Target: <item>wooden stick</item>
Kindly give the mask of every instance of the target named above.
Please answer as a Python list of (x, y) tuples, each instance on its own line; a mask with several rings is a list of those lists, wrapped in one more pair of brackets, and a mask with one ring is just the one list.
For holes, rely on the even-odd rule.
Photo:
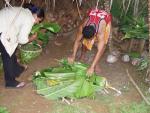
[(80, 18), (82, 21), (82, 17), (80, 11), (78, 4), (78, 1), (76, 0), (77, 10)]
[(135, 87), (141, 96), (148, 105), (150, 105), (150, 103), (146, 98), (142, 92), (133, 79), (130, 75), (128, 69), (126, 70), (127, 74), (127, 75), (132, 83)]

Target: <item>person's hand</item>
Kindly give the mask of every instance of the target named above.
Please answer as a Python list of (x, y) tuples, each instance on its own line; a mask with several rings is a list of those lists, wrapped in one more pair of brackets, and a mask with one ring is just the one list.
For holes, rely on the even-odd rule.
[(32, 36), (32, 37), (34, 40), (37, 39), (37, 33), (34, 33)]
[(89, 67), (86, 74), (88, 76), (92, 76), (94, 72), (94, 68), (93, 67)]
[(37, 42), (41, 47), (43, 43), (41, 40), (36, 39)]
[(73, 56), (69, 56), (71, 57), (68, 57), (68, 62), (71, 64), (73, 64), (75, 59)]

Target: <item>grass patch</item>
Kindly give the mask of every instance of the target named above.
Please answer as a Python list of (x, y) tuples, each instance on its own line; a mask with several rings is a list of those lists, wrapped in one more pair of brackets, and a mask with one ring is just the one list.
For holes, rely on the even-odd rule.
[(6, 109), (8, 108), (0, 106), (0, 113), (11, 113)]
[(111, 107), (110, 105), (110, 113), (149, 113), (150, 111), (150, 106), (146, 105), (144, 102), (138, 103), (132, 102), (134, 103), (126, 104), (122, 104), (119, 106), (115, 106), (114, 103)]
[(62, 103), (56, 103), (53, 108), (53, 112), (51, 113), (95, 113), (97, 112), (93, 112), (91, 107), (87, 105), (83, 104), (85, 105), (82, 104), (82, 105), (78, 103), (70, 105)]

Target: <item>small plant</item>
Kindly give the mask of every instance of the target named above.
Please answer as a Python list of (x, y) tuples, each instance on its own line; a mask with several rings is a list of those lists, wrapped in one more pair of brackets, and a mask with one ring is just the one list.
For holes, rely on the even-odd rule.
[(142, 59), (138, 67), (138, 70), (143, 71), (141, 70), (146, 70), (148, 67), (149, 63), (148, 59)]

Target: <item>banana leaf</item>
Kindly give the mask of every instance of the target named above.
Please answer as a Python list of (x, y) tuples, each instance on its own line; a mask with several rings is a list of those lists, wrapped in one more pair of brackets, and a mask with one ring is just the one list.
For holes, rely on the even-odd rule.
[(67, 86), (66, 84), (64, 85), (65, 84), (59, 85), (57, 86), (59, 87), (53, 87), (53, 89), (50, 89), (47, 95), (45, 95), (43, 96), (49, 99), (53, 99), (54, 100), (59, 99), (63, 97), (74, 98), (74, 94), (79, 86), (81, 85), (81, 80), (79, 80), (72, 83), (71, 81), (70, 83), (68, 82)]
[(93, 95), (95, 91), (94, 92), (93, 82), (92, 82), (87, 79), (81, 78), (82, 79), (77, 79), (81, 81), (81, 83), (77, 89), (77, 91), (75, 93), (75, 97), (78, 98), (88, 97)]
[(58, 33), (59, 32), (61, 28), (58, 24), (54, 23), (39, 23), (41, 24), (37, 24), (32, 27), (31, 34), (33, 34), (41, 30), (42, 29), (46, 29), (51, 32), (56, 33)]
[(59, 32), (61, 28), (58, 24), (54, 23), (43, 23), (43, 28), (44, 28), (54, 33), (58, 33)]
[(33, 26), (31, 32), (29, 33), (33, 34), (39, 31), (43, 26), (43, 24), (37, 24)]
[[(62, 63), (60, 63), (61, 65), (57, 67), (48, 68), (43, 70), (39, 72), (39, 71), (35, 73), (33, 81), (35, 81), (34, 84), (37, 85), (37, 93), (42, 95), (46, 98), (51, 99), (59, 99), (63, 97), (72, 98), (76, 98), (76, 99), (85, 97), (89, 97), (94, 96), (94, 95), (96, 91), (100, 91), (101, 89), (105, 88), (106, 80), (105, 78), (98, 76), (95, 74), (94, 73), (92, 77), (87, 77), (86, 75), (87, 65), (84, 64), (79, 62), (75, 62), (74, 64), (69, 64), (66, 59), (64, 59), (60, 61)], [(54, 84), (52, 83), (55, 82)]]

